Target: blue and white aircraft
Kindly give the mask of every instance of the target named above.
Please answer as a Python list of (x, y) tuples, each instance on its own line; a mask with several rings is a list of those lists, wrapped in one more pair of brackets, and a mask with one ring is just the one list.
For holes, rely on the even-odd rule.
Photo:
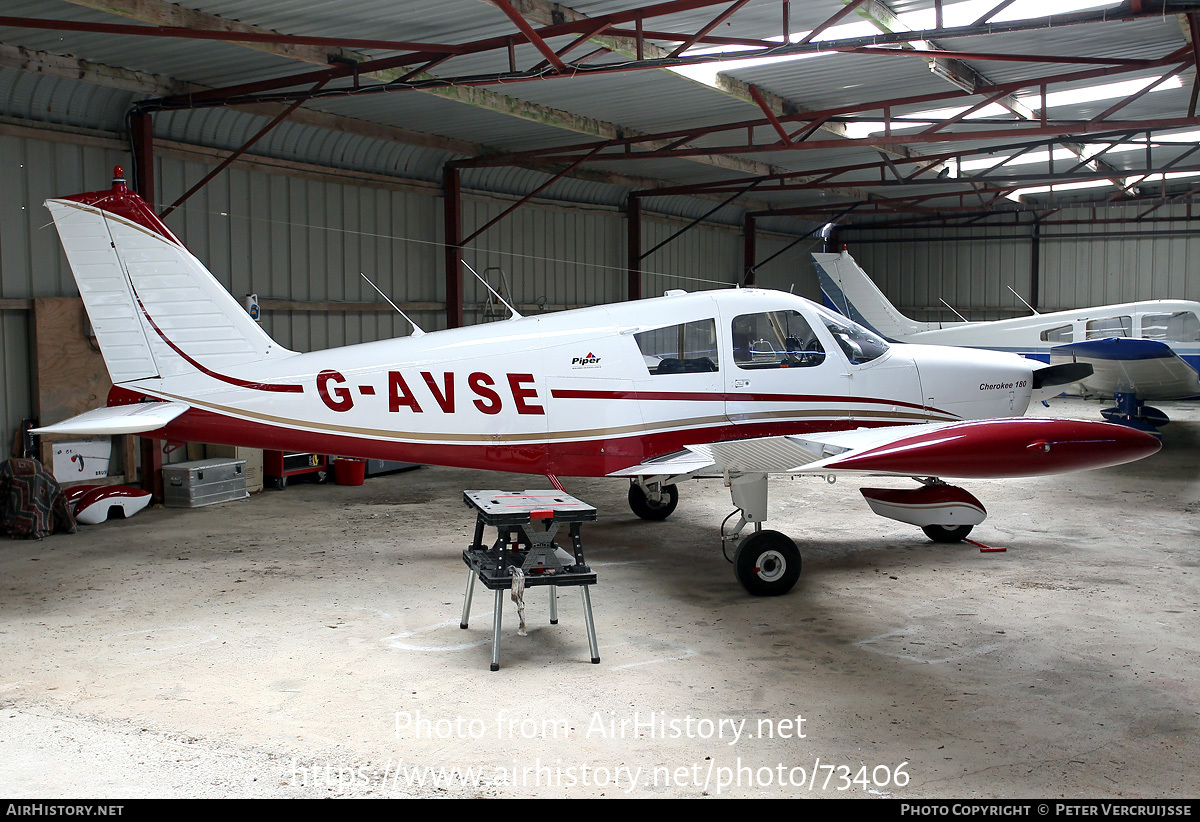
[(813, 253), (816, 268), (826, 304), (891, 341), (908, 343), (942, 345), (1008, 351), (1048, 363), (1088, 363), (1093, 372), (1073, 383), (1071, 393), (1115, 398), (1118, 407), (1103, 410), (1104, 418), (1150, 431), (1169, 421), (1163, 412), (1145, 405), (1146, 400), (1200, 399), (1200, 302), (1177, 300), (1151, 300), (1077, 309), (984, 322), (917, 322), (898, 311), (845, 249), (840, 253)]

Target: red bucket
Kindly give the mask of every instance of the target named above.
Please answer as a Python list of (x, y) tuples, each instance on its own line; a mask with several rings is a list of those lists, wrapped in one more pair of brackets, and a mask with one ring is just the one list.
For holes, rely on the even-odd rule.
[(340, 485), (357, 486), (363, 485), (365, 480), (366, 460), (339, 458), (334, 461), (334, 470), (335, 482)]

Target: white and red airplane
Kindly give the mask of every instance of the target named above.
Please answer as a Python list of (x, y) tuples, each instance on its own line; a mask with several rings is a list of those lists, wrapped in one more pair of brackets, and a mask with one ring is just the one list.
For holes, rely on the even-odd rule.
[(914, 489), (862, 489), (876, 513), (920, 526), (935, 540), (959, 541), (986, 515), (981, 502), (940, 477), (984, 478), (1040, 475), (1113, 465), (1149, 456), (1161, 447), (1152, 435), (1101, 422), (1020, 418), (1032, 398), (1055, 393), (1079, 376), (1079, 366), (1046, 366), (1009, 354), (888, 343), (854, 323), (803, 298), (775, 291), (740, 289), (665, 296), (305, 353), (286, 350), (273, 341), (119, 176), (110, 190), (47, 201), (114, 384), (107, 406), (39, 430), (58, 433), (146, 434), (176, 442), (198, 441), (546, 475), (558, 487), (561, 476), (628, 477), (630, 508), (643, 519), (663, 519), (673, 511), (683, 479), (723, 477), (741, 517), (725, 541), (736, 543), (735, 575), (754, 594), (785, 594), (800, 574), (801, 557), (793, 540), (763, 528), (769, 474), (913, 476), (921, 485)]

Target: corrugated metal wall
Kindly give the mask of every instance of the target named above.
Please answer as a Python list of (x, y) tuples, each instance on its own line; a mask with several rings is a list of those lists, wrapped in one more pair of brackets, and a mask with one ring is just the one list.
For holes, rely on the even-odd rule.
[[(80, 143), (50, 142), (0, 133), (0, 191), (5, 192), (0, 210), (0, 300), (19, 301), (40, 297), (70, 295), (78, 293), (48, 215), (41, 202), (53, 196), (81, 191), (85, 180), (99, 181), (102, 186), (110, 179), (112, 166), (125, 160), (116, 144), (101, 140), (86, 140)], [(22, 308), (4, 308), (0, 310), (0, 343), (4, 350), (0, 362), (0, 388), (4, 393), (0, 408), (0, 437), (7, 453), (12, 434), (21, 421), (33, 415), (32, 312)]]
[[(396, 303), (444, 301), (440, 246), (440, 201), (421, 193), (258, 171), (234, 166), (218, 176), (168, 217), (168, 224), (236, 297), (255, 292), (261, 300), (322, 301), (378, 301), (377, 295), (359, 274), (365, 274)], [(390, 308), (379, 312), (299, 311), (265, 312), (263, 326), (283, 346), (306, 351), (408, 334), (408, 324)], [(211, 169), (209, 164), (160, 156), (157, 163), (157, 198), (165, 204), (173, 201)], [(444, 326), (444, 312), (418, 311), (412, 317), (428, 331)]]
[[(733, 286), (739, 282), (742, 268), (743, 245), (740, 231), (732, 228), (708, 226), (697, 226), (643, 258), (643, 296), (660, 296), (668, 289), (681, 289), (692, 291)], [(648, 215), (643, 212), (641, 235), (643, 252), (648, 251), (687, 225), (689, 221)]]
[[(555, 306), (593, 305), (621, 300), (625, 292), (625, 218), (612, 208), (579, 206), (546, 207), (533, 203), (522, 206), (466, 245), (463, 260), (500, 291), (502, 276), (516, 303)], [(464, 194), (461, 220), (463, 236), (469, 236), (512, 205), (513, 199)], [(490, 294), (468, 271), (464, 271), (464, 302), (469, 306), (482, 306)], [(481, 309), (466, 311), (467, 323), (484, 320)], [(441, 209), (441, 199), (431, 204)]]
[(1104, 209), (1102, 217), (1129, 220), (1126, 224), (1103, 224), (1087, 221), (1090, 211), (1064, 212), (1063, 219), (1080, 219), (1081, 224), (1044, 228), (1041, 235), (1042, 299), (1047, 306), (1074, 307), (1150, 299), (1200, 299), (1200, 236), (1196, 222), (1183, 220), (1187, 212), (1186, 205), (1165, 205), (1148, 215), (1152, 219), (1138, 219), (1146, 205)]

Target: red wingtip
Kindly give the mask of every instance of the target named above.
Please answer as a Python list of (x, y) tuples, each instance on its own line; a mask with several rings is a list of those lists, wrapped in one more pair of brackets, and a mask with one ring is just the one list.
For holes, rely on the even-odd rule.
[(1156, 437), (1141, 431), (1105, 422), (1063, 419), (1017, 418), (966, 422), (900, 440), (830, 463), (829, 467), (868, 471), (965, 478), (993, 478), (1039, 476), (1118, 465), (1151, 456), (1161, 448), (1161, 443)]

